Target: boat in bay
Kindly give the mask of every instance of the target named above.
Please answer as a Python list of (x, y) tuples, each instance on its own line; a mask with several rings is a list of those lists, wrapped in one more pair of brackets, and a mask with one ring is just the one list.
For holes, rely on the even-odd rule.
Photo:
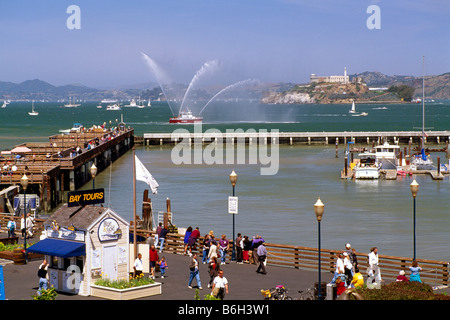
[(121, 109), (120, 105), (118, 104), (111, 104), (107, 106), (106, 109), (106, 110), (111, 111), (120, 111)]
[(200, 117), (194, 116), (190, 110), (189, 110), (185, 112), (180, 112), (178, 116), (177, 117), (173, 117), (169, 119), (169, 123), (176, 123), (187, 124), (202, 123), (203, 119), (204, 118)]
[(72, 102), (72, 97), (70, 97), (69, 102), (69, 103), (64, 105), (64, 107), (70, 108), (74, 108), (79, 106), (82, 104), (77, 104)]
[(40, 114), (36, 111), (35, 112), (34, 105), (34, 99), (32, 102), (32, 107), (31, 112), (29, 112), (27, 113), (31, 116), (36, 116)]
[(74, 133), (78, 133), (84, 130), (84, 126), (80, 123), (74, 123), (72, 128), (70, 129), (62, 129), (58, 131), (65, 134)]

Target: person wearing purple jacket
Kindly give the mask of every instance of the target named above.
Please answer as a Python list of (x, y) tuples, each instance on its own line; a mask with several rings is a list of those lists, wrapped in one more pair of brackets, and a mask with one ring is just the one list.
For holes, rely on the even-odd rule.
[(229, 249), (229, 240), (227, 239), (225, 234), (224, 233), (219, 241), (219, 247), (221, 258), (221, 265), (224, 265), (226, 260), (226, 254)]

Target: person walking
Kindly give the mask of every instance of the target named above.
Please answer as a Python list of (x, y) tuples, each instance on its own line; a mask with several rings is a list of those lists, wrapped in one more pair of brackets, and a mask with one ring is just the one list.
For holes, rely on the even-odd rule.
[(225, 234), (224, 233), (221, 237), (221, 238), (219, 241), (219, 246), (221, 258), (221, 265), (225, 265), (227, 251), (229, 250), (229, 240), (227, 239)]
[(225, 295), (229, 293), (228, 286), (228, 281), (224, 276), (224, 270), (219, 270), (217, 278), (216, 276), (213, 282), (211, 295), (222, 300), (224, 299)]
[[(266, 251), (265, 243), (262, 243), (258, 246), (257, 253), (259, 261), (259, 265), (256, 271), (258, 273), (265, 274), (263, 275), (267, 274), (265, 267), (265, 262), (267, 254), (267, 249)], [(262, 270), (262, 272), (259, 271)]]
[(159, 262), (160, 270), (161, 274), (161, 278), (164, 278), (165, 276), (166, 269), (168, 269), (168, 266), (164, 256), (163, 256)]
[(48, 274), (47, 270), (48, 268), (48, 264), (46, 260), (43, 260), (43, 262), (39, 267), (38, 273), (39, 281), (39, 288), (37, 294), (40, 295), (41, 295), (41, 290), (47, 290), (48, 288)]
[(156, 263), (158, 262), (159, 258), (158, 253), (155, 247), (156, 246), (151, 246), (149, 253), (150, 268), (151, 276), (152, 279), (155, 279), (155, 275)]
[(164, 244), (168, 230), (163, 226), (160, 232), (158, 241), (160, 245), (159, 248), (159, 252), (162, 253), (164, 248)]
[(10, 220), (7, 225), (8, 232), (8, 237), (15, 237), (16, 222), (15, 222), (13, 217), (11, 215)]
[(235, 240), (236, 252), (236, 260), (237, 264), (243, 264), (242, 259), (243, 261), (243, 238), (240, 232), (239, 234), (238, 232), (237, 237)]
[(194, 253), (189, 263), (190, 274), (188, 282), (188, 288), (192, 289), (191, 283), (192, 285), (192, 280), (195, 278), (197, 282), (197, 284), (200, 290), (202, 289), (200, 277), (199, 272), (199, 265), (197, 259), (197, 255), (198, 254)]
[(382, 280), (381, 276), (381, 272), (378, 264), (379, 262), (378, 255), (378, 251), (377, 247), (373, 247), (372, 249), (371, 247), (371, 252), (368, 256), (369, 260), (369, 268), (368, 273), (369, 277), (372, 277), (375, 281), (375, 282), (380, 284)]
[(210, 245), (208, 255), (207, 257), (210, 262), (213, 258), (217, 258), (218, 256), (218, 251), (217, 242), (214, 240), (213, 239), (210, 243)]
[(32, 217), (30, 213), (27, 214), (26, 225), (26, 233), (28, 238), (32, 238), (33, 237), (33, 233), (34, 221), (35, 223), (34, 217)]
[(208, 255), (209, 253), (211, 240), (209, 234), (206, 234), (203, 241), (202, 256), (202, 263), (204, 264), (209, 263)]
[(209, 267), (208, 268), (209, 270), (210, 280), (208, 284), (208, 288), (211, 288), (213, 282), (215, 278), (216, 277), (217, 277), (220, 270), (220, 266), (217, 260), (217, 257), (213, 257), (209, 263)]
[(414, 260), (412, 264), (409, 268), (411, 272), (410, 279), (411, 282), (422, 282), (420, 277), (420, 273), (419, 273), (422, 269), (418, 264), (418, 262)]

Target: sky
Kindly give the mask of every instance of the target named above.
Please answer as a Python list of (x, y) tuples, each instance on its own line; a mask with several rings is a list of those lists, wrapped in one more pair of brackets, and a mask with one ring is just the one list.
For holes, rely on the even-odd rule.
[[(143, 58), (142, 52), (149, 56), (172, 82), (188, 84), (207, 61), (218, 61), (220, 67), (209, 75), (205, 82), (227, 84), (247, 79), (256, 79), (266, 82), (284, 82), (307, 83), (312, 72), (318, 75), (341, 75), (346, 66), (349, 74), (375, 70), (388, 75), (422, 75), (422, 57), (425, 56), (425, 74), (434, 75), (450, 72), (450, 2), (446, 0), (191, 0), (130, 0), (124, 1), (74, 0), (24, 0), (14, 1), (0, 0), (1, 23), (0, 28), (0, 81), (20, 82), (32, 79), (39, 79), (55, 85), (80, 84), (92, 87), (106, 87), (154, 82), (158, 80)], [(367, 9), (374, 4), (379, 10), (379, 15)], [(79, 13), (67, 9), (72, 5), (78, 6)], [(379, 28), (368, 28), (368, 19), (372, 26), (377, 22)], [(79, 28), (68, 28), (72, 26), (79, 22)]]

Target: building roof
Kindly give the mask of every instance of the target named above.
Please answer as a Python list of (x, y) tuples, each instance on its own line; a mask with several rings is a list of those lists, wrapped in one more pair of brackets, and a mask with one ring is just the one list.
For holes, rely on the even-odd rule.
[(73, 226), (77, 229), (82, 229), (87, 230), (87, 228), (105, 212), (109, 209), (101, 206), (82, 206), (68, 207), (66, 203), (62, 207), (56, 210), (54, 214), (50, 216), (46, 222), (44, 222), (44, 226), (50, 226), (54, 219), (58, 225), (62, 227), (68, 227)]

